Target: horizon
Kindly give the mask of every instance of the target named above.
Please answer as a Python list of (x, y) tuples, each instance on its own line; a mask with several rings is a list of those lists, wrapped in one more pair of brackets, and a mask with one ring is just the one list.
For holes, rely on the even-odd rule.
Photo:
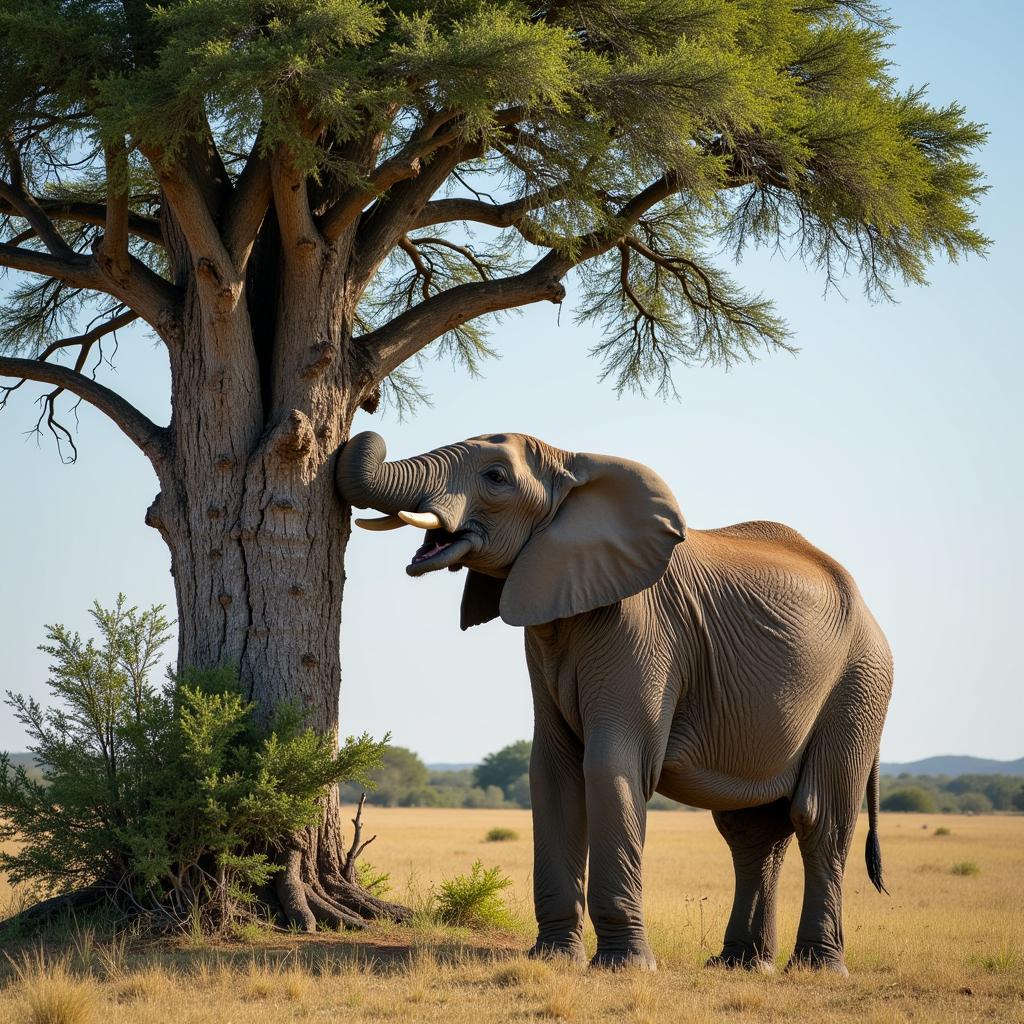
[[(927, 756), (972, 756), (1014, 761), (1024, 705), (1024, 650), (1015, 637), (1021, 606), (1017, 581), (1024, 569), (1017, 523), (1024, 517), (1024, 481), (1017, 466), (1024, 437), (1018, 392), (1024, 357), (1012, 329), (1022, 215), (1015, 185), (1023, 147), (1004, 70), (1017, 58), (1011, 43), (1024, 26), (1024, 11), (1003, 1), (988, 8), (1003, 27), (993, 38), (990, 19), (963, 19), (959, 4), (891, 4), (900, 27), (891, 55), (900, 84), (929, 82), (933, 102), (961, 101), (993, 134), (979, 159), (992, 190), (979, 207), (979, 227), (995, 240), (989, 259), (930, 267), (931, 288), (897, 288), (898, 304), (870, 305), (854, 278), (841, 283), (845, 295), (822, 296), (823, 280), (792, 257), (753, 251), (734, 270), (738, 282), (775, 300), (801, 351), (795, 357), (779, 353), (731, 368), (679, 368), (675, 379), (682, 401), (665, 404), (656, 397), (617, 396), (587, 352), (602, 335), (573, 323), (573, 282), (563, 309), (546, 303), (502, 320), (491, 338), (503, 358), (485, 363), (481, 380), (438, 361), (424, 367), (424, 382), (435, 404), (400, 423), (393, 411), (357, 417), (353, 432), (372, 429), (388, 440), (389, 457), (399, 458), (483, 432), (507, 429), (533, 434), (567, 449), (632, 457), (654, 468), (671, 486), (694, 527), (772, 518), (794, 527), (851, 570), (895, 652), (896, 680), (881, 751), (886, 764), (924, 760)], [(39, 451), (20, 434), (36, 420), (27, 384), (0, 417), (0, 460), (16, 485), (0, 505), (0, 534), (9, 540), (0, 588), (0, 687), (45, 699), (44, 624), (60, 622), (89, 635), (88, 608), (94, 598), (107, 605), (122, 590), (133, 604), (174, 603), (168, 553), (159, 536), (142, 523), (158, 487), (152, 469), (107, 420), (90, 408), (82, 408), (76, 466), (61, 466), (54, 449), (45, 441)], [(409, 580), (402, 569), (417, 540), (413, 531), (352, 536), (343, 611), (341, 733), (390, 732), (425, 761), (467, 763), (533, 732), (521, 631), (493, 622), (460, 634), (457, 614), (462, 580), (447, 572)], [(114, 376), (128, 396), (157, 421), (167, 422), (167, 358), (139, 330), (122, 331)], [(24, 749), (24, 732), (7, 711), (0, 715), (0, 749)], [(973, 755), (927, 755), (927, 749), (976, 749)]]

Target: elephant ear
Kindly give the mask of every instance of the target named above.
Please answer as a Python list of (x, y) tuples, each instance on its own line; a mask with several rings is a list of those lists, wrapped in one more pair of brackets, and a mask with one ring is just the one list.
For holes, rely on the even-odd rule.
[(499, 615), (499, 607), (505, 580), (489, 576), (469, 568), (462, 598), (460, 627), (464, 631), (473, 626), (491, 621)]
[(667, 484), (650, 468), (624, 459), (581, 453), (574, 457), (568, 489), (549, 524), (534, 534), (515, 561), (501, 594), (500, 615), (508, 625), (536, 625), (576, 615), (618, 602), (653, 585), (665, 572), (675, 546), (685, 539), (685, 520)]

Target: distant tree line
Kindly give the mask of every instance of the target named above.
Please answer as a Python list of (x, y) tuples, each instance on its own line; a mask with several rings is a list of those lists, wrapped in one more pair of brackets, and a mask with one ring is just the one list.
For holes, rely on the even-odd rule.
[[(522, 739), (490, 754), (477, 767), (460, 770), (431, 770), (414, 751), (396, 745), (385, 748), (380, 766), (369, 775), (374, 788), (367, 791), (367, 802), (385, 806), (494, 808), (511, 807), (530, 808), (528, 773), (531, 743)], [(905, 774), (881, 776), (881, 810), (897, 812), (985, 814), (995, 812), (1024, 812), (1024, 777), (1004, 774), (963, 774), (954, 777)], [(647, 806), (653, 810), (682, 810), (691, 809), (656, 793)], [(22, 763), (31, 777), (41, 779), (41, 773), (28, 755), (11, 755), (13, 763)], [(342, 787), (341, 795), (344, 802), (356, 802), (362, 790), (357, 784)]]
[(1024, 777), (999, 774), (965, 774), (954, 777), (904, 774), (894, 776), (883, 776), (881, 780), (881, 810), (899, 812), (984, 814), (996, 811), (1024, 811)]

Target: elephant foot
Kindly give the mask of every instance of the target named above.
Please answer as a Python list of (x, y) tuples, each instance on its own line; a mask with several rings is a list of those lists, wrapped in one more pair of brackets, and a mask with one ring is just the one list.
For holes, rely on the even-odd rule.
[(787, 972), (795, 970), (806, 970), (825, 971), (844, 977), (849, 977), (849, 972), (843, 960), (842, 954), (829, 949), (809, 945), (796, 947), (786, 967)]
[(723, 968), (732, 970), (741, 969), (760, 974), (771, 974), (775, 972), (775, 967), (773, 958), (764, 953), (759, 953), (752, 949), (726, 946), (721, 953), (708, 959), (704, 966), (708, 968)]
[(656, 961), (646, 942), (640, 943), (634, 943), (622, 948), (603, 948), (599, 942), (598, 951), (589, 963), (591, 967), (607, 969), (614, 971), (619, 971), (629, 969), (636, 969), (654, 972), (658, 971)]
[(583, 964), (586, 960), (586, 955), (582, 942), (577, 938), (569, 940), (542, 941), (539, 938), (526, 954), (529, 959), (567, 959), (572, 962)]

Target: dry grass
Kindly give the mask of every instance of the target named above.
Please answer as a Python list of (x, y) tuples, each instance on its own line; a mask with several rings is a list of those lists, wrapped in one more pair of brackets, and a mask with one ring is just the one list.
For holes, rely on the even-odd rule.
[[(897, 1024), (938, 1021), (1024, 1021), (1024, 817), (882, 815), (881, 838), (890, 898), (874, 893), (859, 858), (864, 831), (855, 839), (846, 885), (847, 980), (804, 972), (759, 976), (700, 969), (705, 957), (717, 950), (733, 894), (729, 856), (708, 814), (652, 814), (646, 856), (647, 914), (660, 974), (590, 972), (565, 962), (537, 963), (518, 955), (532, 936), (521, 932), (476, 933), (438, 926), (380, 927), (359, 935), (251, 936), (252, 941), (208, 946), (179, 943), (120, 945), (83, 934), (30, 959), (0, 966), (0, 1021), (16, 1024), (221, 1024), (225, 1022), (410, 1022), (443, 1020), (448, 1024), (622, 1021), (638, 1024), (812, 1020), (819, 1024)], [(528, 812), (371, 808), (368, 823), (380, 836), (374, 847), (374, 866), (390, 872), (400, 898), (420, 900), (429, 887), (481, 857), (486, 865), (498, 863), (514, 882), (510, 897), (519, 917), (530, 920), (531, 843)], [(800, 862), (794, 848), (787, 860), (781, 892), (780, 960), (784, 960), (795, 932), (801, 888)], [(514, 828), (524, 841), (496, 846), (482, 840), (490, 827)], [(977, 863), (980, 875), (953, 875), (951, 864)], [(14, 898), (0, 879), (0, 902)], [(936, 840), (934, 829), (946, 827), (953, 833)]]

